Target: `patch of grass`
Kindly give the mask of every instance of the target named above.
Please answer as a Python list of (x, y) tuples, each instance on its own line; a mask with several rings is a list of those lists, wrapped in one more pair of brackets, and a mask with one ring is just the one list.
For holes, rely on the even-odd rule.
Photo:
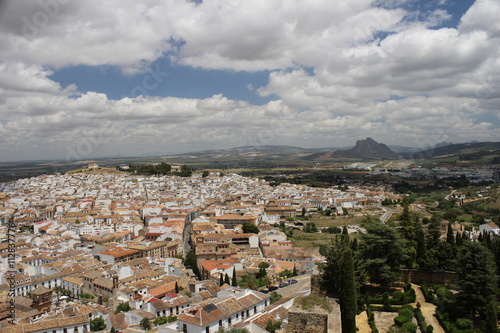
[(320, 307), (330, 312), (332, 311), (332, 307), (327, 298), (319, 296), (320, 295), (310, 294), (310, 295), (303, 297), (297, 297), (295, 300), (294, 304), (304, 310), (310, 310), (314, 308), (316, 306)]
[(318, 247), (321, 245), (331, 244), (331, 239), (333, 239), (337, 236), (335, 234), (319, 233), (306, 233), (302, 231), (298, 230), (294, 230), (293, 235), (291, 239), (295, 247)]

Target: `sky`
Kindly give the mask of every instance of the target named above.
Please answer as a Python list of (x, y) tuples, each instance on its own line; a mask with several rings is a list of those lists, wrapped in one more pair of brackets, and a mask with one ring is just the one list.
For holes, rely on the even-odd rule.
[(30, 1), (0, 0), (0, 161), (38, 160), (42, 159), (81, 160), (100, 157), (161, 155), (253, 145), (289, 145), (307, 148), (349, 146), (359, 139), (370, 137), (385, 144), (424, 148), (443, 142), (500, 141), (500, 0), (226, 0), (198, 1), (176, 0), (36, 0)]

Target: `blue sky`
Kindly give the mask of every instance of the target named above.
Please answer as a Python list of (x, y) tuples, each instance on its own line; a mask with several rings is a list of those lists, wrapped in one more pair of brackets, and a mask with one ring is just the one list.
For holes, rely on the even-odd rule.
[(173, 153), (248, 145), (280, 144), (307, 147), (345, 146), (365, 137), (372, 137), (381, 143), (425, 147), (441, 142), (497, 141), (500, 136), (498, 109), (500, 102), (500, 22), (500, 3), (495, 0), (444, 0), (428, 1), (406, 0), (315, 1), (219, 0), (200, 2), (180, 0), (152, 0), (146, 3), (129, 0), (107, 2), (64, 0), (48, 0), (39, 2), (4, 1), (0, 11), (0, 161), (39, 159), (84, 159), (114, 155), (135, 156)]

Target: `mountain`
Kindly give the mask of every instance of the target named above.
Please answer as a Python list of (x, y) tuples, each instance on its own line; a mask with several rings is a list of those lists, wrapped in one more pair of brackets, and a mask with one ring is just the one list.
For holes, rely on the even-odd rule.
[(370, 138), (365, 139), (357, 141), (355, 147), (347, 150), (338, 150), (332, 153), (332, 157), (335, 158), (343, 159), (382, 160), (398, 159), (398, 155), (385, 145), (386, 144), (379, 143), (374, 140)]

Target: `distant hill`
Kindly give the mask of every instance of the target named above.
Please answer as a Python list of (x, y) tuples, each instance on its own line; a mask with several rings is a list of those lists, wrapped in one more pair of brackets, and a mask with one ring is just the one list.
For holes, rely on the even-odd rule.
[(347, 150), (338, 150), (332, 153), (332, 157), (339, 159), (350, 159), (373, 160), (384, 160), (399, 159), (398, 155), (385, 145), (386, 144), (379, 143), (374, 140), (370, 138), (365, 139), (357, 141), (355, 147)]
[(248, 159), (262, 158), (265, 159), (293, 159), (301, 156), (310, 154), (312, 152), (303, 148), (291, 146), (271, 145), (265, 145), (261, 146), (246, 146), (224, 149), (207, 150), (183, 154), (166, 156), (170, 158), (207, 159), (209, 160)]
[(478, 160), (482, 158), (495, 158), (495, 156), (500, 156), (500, 142), (472, 142), (468, 143), (448, 144), (442, 146), (438, 144), (433, 148), (428, 149), (417, 152), (405, 153), (401, 153), (402, 157), (412, 159), (421, 158), (419, 159), (432, 158), (440, 158), (457, 157), (461, 160), (469, 161)]

